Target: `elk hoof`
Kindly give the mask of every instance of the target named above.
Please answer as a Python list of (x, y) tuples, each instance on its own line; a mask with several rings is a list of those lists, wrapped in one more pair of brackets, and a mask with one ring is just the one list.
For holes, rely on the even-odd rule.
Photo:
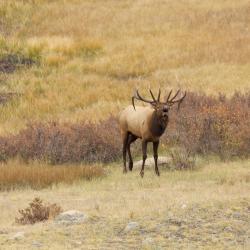
[(140, 173), (141, 177), (142, 179), (144, 175), (144, 171), (141, 171)]
[(127, 173), (127, 169), (123, 169), (123, 174), (126, 174)]
[(156, 171), (156, 175), (159, 176), (160, 176), (160, 172), (158, 171)]
[(129, 170), (132, 171), (133, 167), (133, 162), (130, 162), (129, 165)]

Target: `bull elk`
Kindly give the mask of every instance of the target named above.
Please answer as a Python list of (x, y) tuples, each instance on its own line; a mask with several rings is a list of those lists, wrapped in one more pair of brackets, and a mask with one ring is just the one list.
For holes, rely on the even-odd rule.
[[(169, 119), (169, 110), (174, 104), (178, 104), (178, 110), (180, 106), (186, 95), (186, 91), (181, 98), (177, 98), (181, 90), (177, 90), (176, 94), (171, 97), (172, 89), (166, 98), (162, 103), (160, 100), (161, 92), (159, 88), (157, 100), (150, 89), (152, 100), (146, 99), (140, 95), (138, 90), (136, 90), (132, 98), (132, 104), (120, 112), (119, 119), (123, 143), (123, 172), (126, 173), (127, 172), (126, 163), (126, 156), (128, 151), (129, 161), (129, 170), (132, 171), (133, 167), (133, 162), (130, 149), (130, 145), (139, 138), (142, 140), (142, 148), (143, 158), (142, 167), (140, 173), (141, 177), (145, 176), (144, 175), (144, 167), (147, 156), (147, 143), (152, 141), (153, 145), (153, 150), (155, 165), (155, 171), (156, 175), (160, 176), (160, 174), (157, 163), (158, 157), (158, 153), (159, 139), (163, 134), (167, 126)], [(135, 107), (134, 99), (150, 104), (149, 106), (139, 106)]]

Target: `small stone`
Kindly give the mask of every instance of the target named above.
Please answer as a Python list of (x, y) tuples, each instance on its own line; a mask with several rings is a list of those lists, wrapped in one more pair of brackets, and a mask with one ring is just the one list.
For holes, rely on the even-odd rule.
[(228, 226), (224, 228), (224, 231), (229, 232), (233, 232), (233, 231), (232, 227)]
[(80, 224), (84, 222), (87, 218), (87, 215), (79, 211), (75, 210), (71, 210), (64, 212), (60, 214), (55, 218), (55, 222), (59, 224), (71, 225), (74, 224)]
[(19, 232), (18, 232), (11, 237), (9, 238), (12, 240), (19, 240), (24, 238), (24, 236), (25, 232), (21, 231)]
[(136, 222), (129, 222), (124, 230), (126, 232), (127, 232), (137, 229), (139, 226), (140, 225)]
[(32, 246), (39, 248), (43, 246), (43, 244), (41, 242), (37, 241), (33, 241), (32, 244)]
[(78, 246), (80, 246), (84, 243), (81, 241), (73, 241), (72, 244), (73, 245), (77, 247)]
[(233, 215), (234, 218), (239, 219), (241, 218), (241, 213), (239, 212), (234, 212)]
[(184, 209), (188, 206), (186, 204), (182, 204), (181, 208)]
[[(170, 157), (166, 157), (160, 156), (158, 158), (158, 166), (166, 165), (170, 163), (171, 162), (171, 158)], [(149, 167), (153, 167), (155, 163), (153, 157), (149, 158), (147, 158), (145, 164), (146, 168), (148, 165)], [(140, 161), (135, 162), (133, 166), (135, 167), (133, 168), (140, 168), (142, 165), (142, 160), (138, 160)]]
[(0, 234), (7, 234), (9, 233), (5, 230), (0, 230)]
[(154, 240), (150, 237), (148, 237), (144, 239), (142, 243), (144, 245), (150, 245), (154, 244)]

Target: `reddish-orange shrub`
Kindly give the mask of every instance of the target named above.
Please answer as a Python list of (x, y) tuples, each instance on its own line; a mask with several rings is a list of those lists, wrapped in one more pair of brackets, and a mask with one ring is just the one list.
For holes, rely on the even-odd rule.
[(172, 115), (168, 130), (164, 137), (164, 142), (169, 144), (182, 146), (194, 153), (203, 153), (201, 154), (213, 153), (218, 154), (221, 158), (236, 156), (250, 156), (250, 93), (244, 94), (235, 93), (231, 98), (227, 98), (221, 94), (217, 97), (213, 97), (192, 93), (188, 93), (185, 101), (182, 106), (180, 112), (173, 112)]
[[(222, 95), (217, 97), (189, 92), (179, 112), (175, 109), (171, 110), (169, 126), (161, 141), (169, 146), (180, 146), (185, 148), (189, 152), (200, 154), (207, 154), (212, 153), (217, 154), (222, 158), (226, 158), (235, 156), (242, 157), (250, 157), (250, 93), (243, 94), (235, 93), (232, 97), (228, 98)], [(57, 164), (71, 162), (109, 162), (118, 159), (121, 155), (121, 149), (122, 145), (117, 120), (113, 117), (108, 119), (97, 124), (90, 123), (72, 124), (43, 123), (29, 125), (26, 129), (21, 131), (18, 135), (2, 137), (0, 139), (0, 160), (3, 161), (18, 155), (25, 160), (34, 159), (45, 160), (50, 163)]]
[(21, 131), (18, 135), (0, 138), (0, 160), (6, 160), (15, 156), (19, 156), (25, 160), (32, 160), (36, 159), (40, 160), (44, 160), (52, 164), (58, 164), (72, 162), (84, 162), (88, 163), (93, 162), (108, 162), (116, 160), (120, 155), (120, 138), (118, 126), (116, 119), (112, 117), (98, 124), (89, 123), (75, 124), (39, 123), (30, 125), (25, 129)]

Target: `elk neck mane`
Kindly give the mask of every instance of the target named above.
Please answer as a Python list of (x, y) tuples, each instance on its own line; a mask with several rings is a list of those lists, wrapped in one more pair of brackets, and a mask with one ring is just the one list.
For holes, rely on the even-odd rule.
[(168, 122), (168, 120), (164, 120), (162, 117), (158, 117), (156, 113), (156, 111), (155, 110), (152, 114), (150, 122), (150, 127), (149, 125), (152, 134), (155, 136), (160, 137), (164, 132), (167, 126)]

